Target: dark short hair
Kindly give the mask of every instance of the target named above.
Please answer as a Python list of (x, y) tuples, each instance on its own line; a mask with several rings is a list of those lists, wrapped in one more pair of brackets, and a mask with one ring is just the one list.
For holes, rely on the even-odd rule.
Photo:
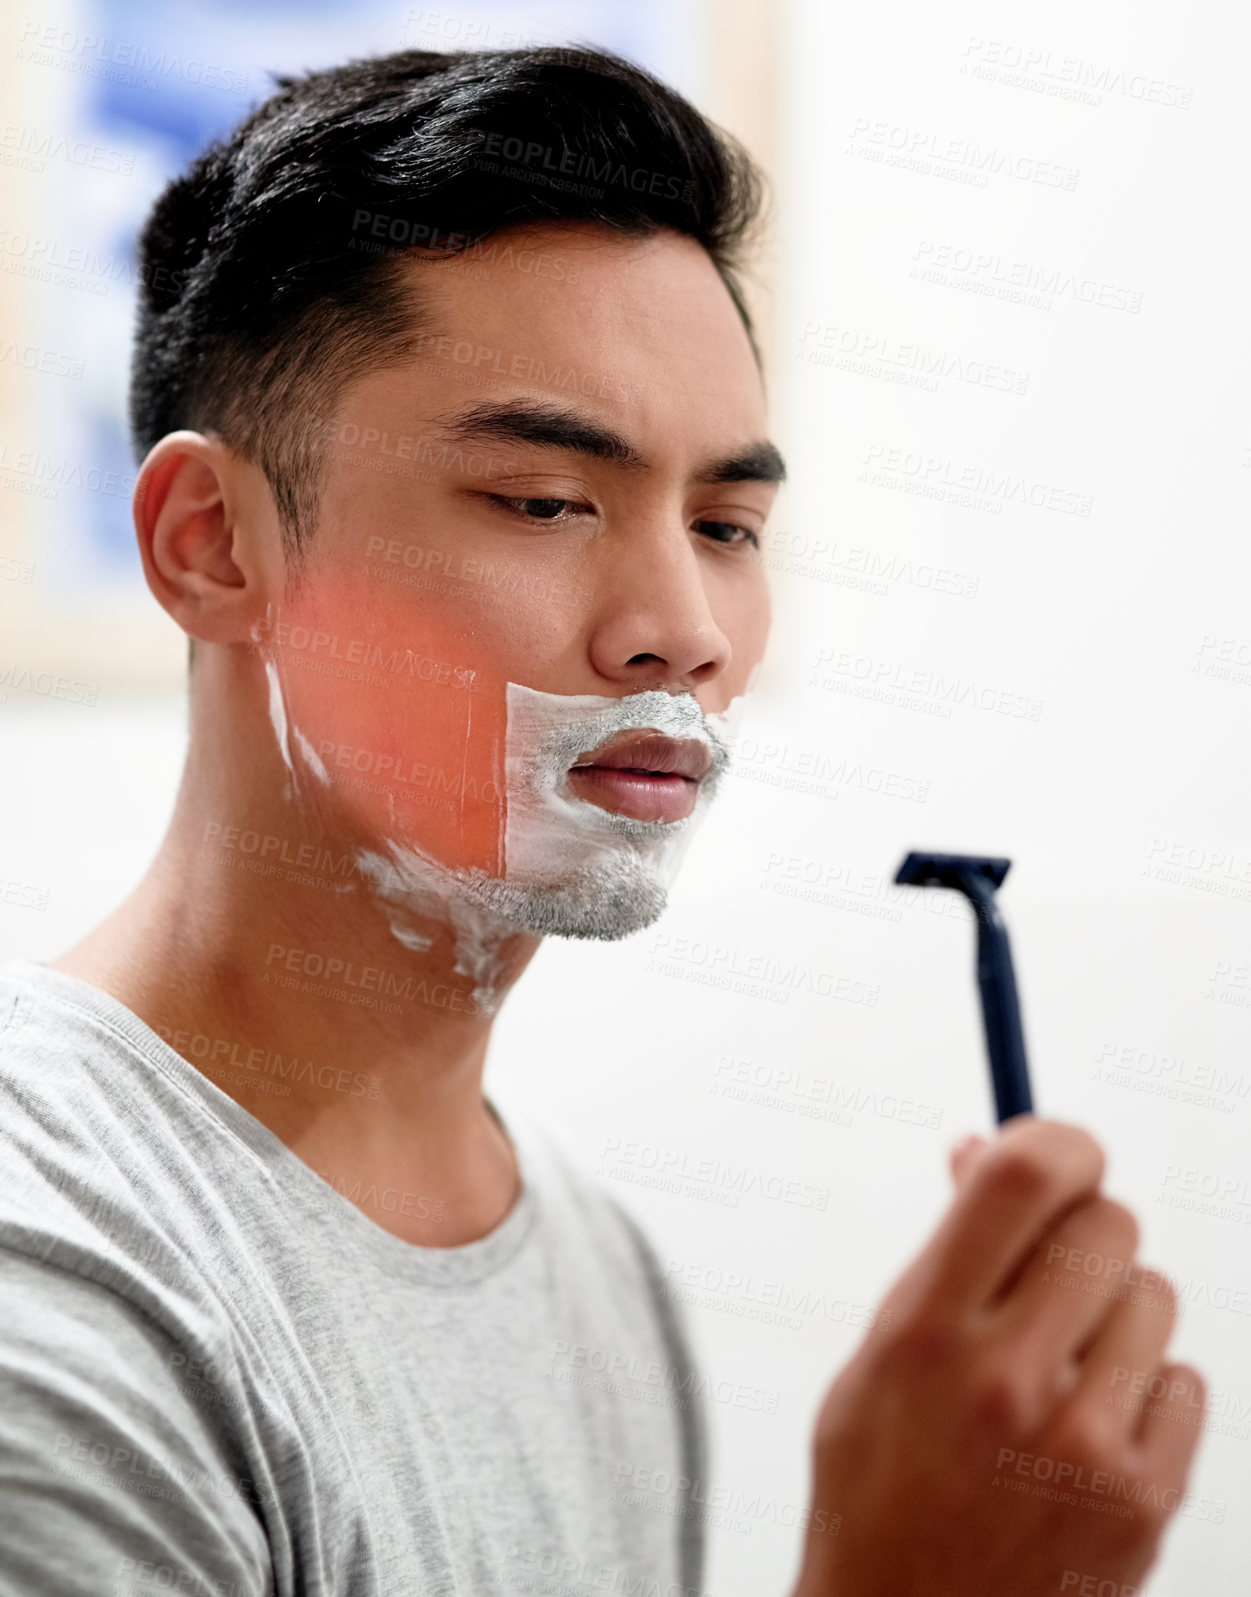
[(410, 274), (400, 265), (418, 253), (434, 258), (520, 225), (582, 221), (643, 238), (667, 228), (698, 241), (710, 256), (752, 336), (737, 272), (762, 210), (763, 181), (741, 145), (653, 75), (613, 54), (589, 48), (545, 47), (449, 53), (401, 51), (299, 76), (273, 76), (278, 88), (224, 140), (213, 143), (159, 195), (140, 235), (140, 302), (131, 374), (130, 425), (137, 460), (167, 433), (184, 427), (213, 433), (263, 470), (274, 492), (288, 556), (297, 567), (316, 517), (322, 481), (318, 455), (301, 420), (333, 415), (345, 386), (366, 371), (412, 358), (421, 327)]

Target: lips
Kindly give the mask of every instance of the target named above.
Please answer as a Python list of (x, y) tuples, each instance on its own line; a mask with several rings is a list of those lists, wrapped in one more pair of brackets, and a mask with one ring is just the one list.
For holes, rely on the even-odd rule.
[(609, 811), (641, 820), (671, 822), (686, 818), (695, 808), (700, 783), (712, 767), (712, 755), (706, 744), (694, 739), (676, 740), (654, 731), (629, 731), (580, 756), (568, 773), (570, 787), (578, 796)]

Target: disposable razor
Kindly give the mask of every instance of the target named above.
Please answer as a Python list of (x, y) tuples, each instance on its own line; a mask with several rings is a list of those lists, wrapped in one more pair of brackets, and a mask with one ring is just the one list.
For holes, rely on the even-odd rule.
[(977, 977), (998, 1123), (1002, 1123), (1016, 1115), (1032, 1112), (1032, 1099), (1009, 936), (995, 896), (1011, 865), (1010, 859), (913, 851), (904, 858), (895, 877), (896, 884), (951, 888), (963, 894), (973, 906), (977, 920)]

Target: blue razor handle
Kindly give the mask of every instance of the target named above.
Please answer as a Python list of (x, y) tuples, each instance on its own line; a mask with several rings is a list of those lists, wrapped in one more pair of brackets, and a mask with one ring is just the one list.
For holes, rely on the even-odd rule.
[(940, 886), (960, 891), (971, 903), (977, 916), (977, 975), (998, 1123), (1034, 1111), (1009, 936), (995, 896), (1012, 863), (1007, 858), (912, 852), (903, 859), (894, 880), (899, 885)]

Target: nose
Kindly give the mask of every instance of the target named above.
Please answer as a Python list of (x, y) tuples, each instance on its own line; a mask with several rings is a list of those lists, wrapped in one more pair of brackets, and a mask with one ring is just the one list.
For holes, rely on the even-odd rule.
[(677, 520), (672, 524), (646, 526), (636, 522), (611, 550), (605, 549), (603, 564), (597, 572), (597, 611), (590, 641), (591, 661), (599, 676), (637, 689), (657, 687), (692, 691), (718, 676), (731, 663), (732, 645), (713, 613), (709, 598), (706, 569), (690, 533)]

